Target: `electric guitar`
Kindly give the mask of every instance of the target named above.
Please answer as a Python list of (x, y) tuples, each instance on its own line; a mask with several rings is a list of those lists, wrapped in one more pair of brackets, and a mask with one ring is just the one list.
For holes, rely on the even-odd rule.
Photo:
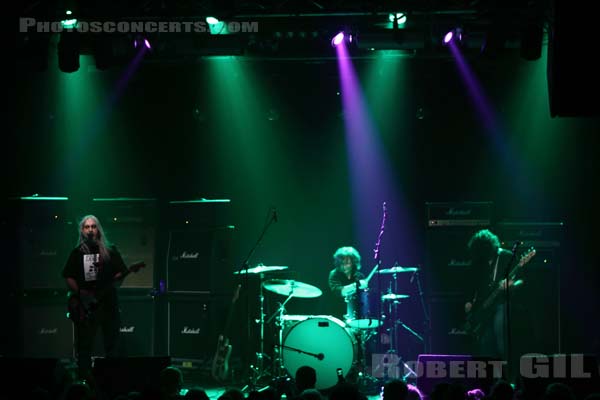
[[(472, 308), (467, 314), (465, 323), (463, 329), (466, 333), (474, 336), (479, 337), (482, 327), (488, 322), (492, 315), (491, 311), (497, 303), (501, 293), (505, 293), (505, 289), (502, 284), (497, 284), (488, 294), (483, 301), (479, 302), (479, 301), (474, 302)], [(522, 267), (526, 265), (535, 255), (537, 251), (533, 248), (531, 248), (521, 256), (519, 261), (515, 267), (508, 273), (508, 282), (516, 282), (515, 280)]]
[(224, 333), (220, 334), (218, 338), (217, 350), (213, 360), (212, 369), (212, 375), (217, 381), (222, 382), (228, 379), (229, 373), (229, 360), (232, 350), (232, 346), (230, 343), (230, 338), (226, 336), (228, 331), (234, 309), (233, 307), (239, 296), (241, 285), (238, 285), (234, 292), (231, 303), (225, 326)]
[[(80, 290), (79, 292), (70, 290), (67, 296), (67, 314), (68, 318), (75, 322), (81, 322), (90, 319), (99, 306), (100, 302), (93, 290)], [(136, 273), (147, 265), (142, 261), (137, 261), (130, 266), (122, 275), (120, 279), (121, 281), (132, 272)]]

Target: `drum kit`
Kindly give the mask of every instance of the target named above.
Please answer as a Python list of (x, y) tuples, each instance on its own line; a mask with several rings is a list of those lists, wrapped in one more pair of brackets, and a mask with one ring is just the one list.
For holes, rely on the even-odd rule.
[[(393, 322), (388, 330), (391, 339), (394, 334), (395, 327), (399, 324), (418, 337), (421, 337), (401, 321), (395, 311), (396, 306), (410, 295), (394, 293), (397, 286), (396, 278), (398, 273), (417, 272), (417, 267), (395, 267), (378, 271), (379, 274), (392, 274), (394, 283), (381, 298), (381, 304), (386, 306), (387, 317), (369, 301), (369, 288), (362, 289), (345, 298), (347, 310), (343, 321), (331, 315), (286, 315), (285, 305), (293, 298), (316, 298), (322, 296), (322, 290), (316, 286), (290, 279), (264, 279), (267, 273), (286, 270), (288, 266), (269, 266), (259, 265), (253, 268), (245, 269), (233, 274), (256, 274), (260, 279), (259, 299), (260, 317), (256, 321), (260, 328), (260, 349), (257, 355), (257, 366), (251, 366), (253, 373), (252, 384), (256, 385), (258, 380), (268, 375), (275, 379), (287, 376), (293, 376), (300, 366), (311, 366), (317, 373), (316, 388), (321, 390), (333, 387), (339, 380), (339, 369), (347, 377), (351, 371), (358, 372), (358, 376), (365, 376), (365, 344), (383, 325), (386, 318)], [(265, 333), (265, 325), (274, 321), (277, 328), (277, 343), (274, 347), (273, 365), (271, 371), (264, 368), (264, 359), (269, 357), (264, 353)], [(286, 298), (274, 313), (265, 321), (263, 289)], [(393, 342), (390, 338), (390, 351), (395, 351)]]

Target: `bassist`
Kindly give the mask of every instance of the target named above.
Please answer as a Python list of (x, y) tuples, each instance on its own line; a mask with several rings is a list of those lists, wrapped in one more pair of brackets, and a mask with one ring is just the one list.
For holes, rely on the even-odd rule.
[[(475, 352), (481, 355), (503, 358), (505, 357), (505, 335), (506, 331), (505, 318), (506, 312), (503, 292), (491, 305), (486, 304), (486, 300), (490, 298), (490, 294), (499, 289), (504, 292), (506, 288), (505, 277), (506, 269), (512, 258), (512, 252), (501, 248), (500, 238), (487, 229), (483, 229), (475, 233), (470, 239), (468, 243), (474, 274), (467, 284), (469, 288), (464, 308), (468, 319), (476, 315), (479, 317), (477, 330), (474, 334), (476, 341), (476, 347)], [(509, 279), (509, 287), (513, 288), (520, 285), (522, 281)]]
[(78, 244), (71, 252), (62, 272), (69, 290), (68, 308), (69, 316), (74, 323), (75, 339), (74, 347), (79, 371), (79, 378), (85, 380), (91, 380), (91, 356), (95, 338), (98, 331), (102, 331), (105, 357), (116, 357), (120, 325), (120, 314), (116, 287), (130, 271), (126, 266), (117, 248), (108, 242), (98, 218), (92, 215), (88, 215), (82, 218), (78, 226), (79, 230)]

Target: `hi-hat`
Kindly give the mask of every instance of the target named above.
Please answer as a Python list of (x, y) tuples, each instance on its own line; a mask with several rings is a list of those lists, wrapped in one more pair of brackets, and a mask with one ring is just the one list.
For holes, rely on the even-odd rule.
[(274, 293), (286, 296), (292, 295), (292, 297), (307, 298), (314, 298), (322, 295), (322, 291), (318, 288), (312, 285), (292, 280), (271, 279), (263, 283), (264, 288)]
[(417, 267), (405, 267), (398, 266), (387, 269), (379, 270), (379, 274), (387, 274), (398, 273), (411, 272), (415, 272), (419, 270), (419, 268)]
[(395, 300), (408, 298), (411, 296), (404, 294), (398, 294), (390, 293), (388, 294), (382, 295), (381, 298), (383, 300)]
[(260, 265), (253, 268), (245, 269), (241, 271), (235, 271), (234, 274), (256, 274), (276, 271), (288, 269), (288, 266), (268, 266)]

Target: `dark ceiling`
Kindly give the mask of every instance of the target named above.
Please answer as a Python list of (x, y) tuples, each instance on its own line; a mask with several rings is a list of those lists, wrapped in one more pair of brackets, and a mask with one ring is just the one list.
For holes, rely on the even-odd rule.
[[(317, 1), (285, 0), (248, 1), (216, 0), (139, 0), (119, 1), (115, 0), (55, 1), (23, 1), (19, 16), (49, 21), (63, 20), (65, 9), (73, 9), (75, 17), (82, 21), (201, 21), (207, 16), (217, 16), (222, 21), (257, 22), (258, 30), (250, 34), (230, 35), (219, 37), (208, 35), (185, 35), (181, 34), (155, 35), (151, 40), (162, 45), (154, 47), (154, 59), (190, 57), (218, 54), (257, 54), (271, 56), (283, 56), (292, 53), (317, 56), (330, 53), (329, 41), (338, 30), (346, 30), (354, 34), (357, 51), (376, 49), (430, 50), (439, 46), (442, 37), (449, 29), (460, 27), (471, 40), (470, 47), (479, 50), (484, 42), (495, 43), (496, 47), (521, 47), (526, 37), (541, 37), (548, 24), (550, 0), (435, 0), (375, 1), (321, 0)], [(389, 13), (404, 12), (408, 19), (404, 26), (397, 27), (388, 20)], [(110, 36), (112, 41), (130, 44), (132, 40), (131, 34)], [(18, 37), (18, 45), (31, 43), (32, 32)], [(533, 39), (534, 45), (541, 48), (541, 40)], [(86, 53), (86, 44), (83, 40), (81, 53)], [(539, 51), (533, 49), (534, 58)]]

